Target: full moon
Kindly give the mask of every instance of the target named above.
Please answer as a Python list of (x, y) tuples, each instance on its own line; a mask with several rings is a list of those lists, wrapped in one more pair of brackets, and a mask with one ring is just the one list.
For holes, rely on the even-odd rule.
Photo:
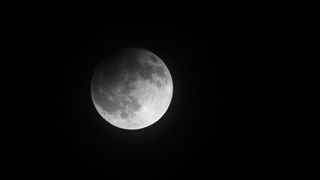
[(166, 65), (158, 56), (147, 50), (139, 48), (126, 48), (116, 53), (112, 56), (106, 59), (98, 65), (93, 74), (91, 82), (91, 95), (94, 106), (100, 115), (109, 123), (119, 128), (131, 130), (141, 129), (149, 126), (158, 121), (165, 113), (170, 105), (173, 93), (173, 84), (171, 75)]

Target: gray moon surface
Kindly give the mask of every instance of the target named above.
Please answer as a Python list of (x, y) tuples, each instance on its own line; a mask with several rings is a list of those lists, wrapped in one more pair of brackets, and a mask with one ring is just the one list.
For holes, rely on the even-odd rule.
[(149, 126), (158, 121), (165, 113), (169, 107), (173, 94), (173, 83), (171, 75), (166, 65), (158, 56), (147, 50), (139, 48), (127, 48), (120, 51), (99, 64), (93, 74), (91, 82), (91, 95), (94, 106), (100, 115), (109, 123), (119, 128), (131, 130), (141, 129)]

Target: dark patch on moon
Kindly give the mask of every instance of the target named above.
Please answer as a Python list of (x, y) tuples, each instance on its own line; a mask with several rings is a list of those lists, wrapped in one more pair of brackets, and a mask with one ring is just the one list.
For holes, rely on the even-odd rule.
[(139, 103), (137, 99), (129, 95), (130, 91), (125, 92), (120, 90), (120, 92), (119, 93), (104, 89), (102, 92), (99, 92), (93, 96), (94, 99), (97, 104), (100, 105), (103, 110), (110, 114), (114, 114), (118, 111), (125, 113), (131, 113), (136, 111), (140, 109), (141, 105)]
[[(112, 115), (118, 111), (125, 113), (131, 113), (136, 111), (140, 109), (141, 105), (139, 104), (137, 99), (129, 95), (136, 87), (131, 83), (134, 82), (132, 78), (125, 78), (124, 76), (120, 76), (120, 74), (112, 81), (109, 80), (109, 78), (105, 78), (105, 74), (101, 74), (96, 80), (93, 80), (92, 86), (93, 98), (96, 103), (101, 106), (104, 111)], [(125, 114), (120, 117), (125, 117)], [(114, 81), (115, 79), (119, 81)], [(127, 76), (130, 77), (132, 76)]]
[(161, 81), (157, 80), (156, 79), (155, 83), (158, 88), (160, 88), (164, 85), (163, 84)]
[(158, 76), (162, 78), (166, 78), (165, 75), (165, 71), (164, 67), (161, 67), (157, 66), (156, 68), (155, 66), (155, 71)]
[(156, 83), (152, 76), (154, 74), (158, 75), (161, 78), (166, 79), (167, 77), (165, 73), (166, 71), (165, 67), (161, 66), (156, 66), (148, 63), (136, 61), (137, 60), (131, 60), (124, 62), (124, 68), (122, 69), (126, 69), (128, 73), (129, 74), (130, 74), (129, 80), (130, 79), (133, 81), (137, 80), (138, 76), (136, 75), (139, 75), (142, 79), (147, 80), (154, 84), (156, 84)]
[(151, 61), (155, 63), (157, 63), (159, 60), (156, 56), (151, 53), (148, 53), (147, 57), (146, 58)]
[(128, 116), (128, 113), (122, 111), (120, 114), (120, 118), (121, 117), (124, 119), (128, 118), (129, 114)]

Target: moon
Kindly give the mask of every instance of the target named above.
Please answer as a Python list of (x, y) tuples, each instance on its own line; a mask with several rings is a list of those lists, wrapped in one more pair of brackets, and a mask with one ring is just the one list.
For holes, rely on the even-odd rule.
[(119, 51), (112, 56), (107, 58), (98, 65), (93, 74), (91, 82), (91, 95), (94, 106), (98, 112), (106, 121), (115, 126), (122, 129), (133, 130), (141, 129), (150, 126), (159, 120), (166, 112), (171, 102), (173, 94), (173, 82), (169, 70), (163, 61), (153, 53), (145, 49), (139, 48), (127, 48)]

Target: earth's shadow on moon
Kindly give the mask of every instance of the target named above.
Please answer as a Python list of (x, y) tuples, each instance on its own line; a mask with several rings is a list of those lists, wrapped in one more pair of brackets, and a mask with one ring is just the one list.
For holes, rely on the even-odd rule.
[(168, 108), (170, 104), (173, 92), (173, 85), (171, 75), (168, 69), (162, 60), (151, 52), (147, 50), (138, 48), (126, 48), (114, 53), (99, 64), (94, 72), (91, 84), (91, 92), (93, 102), (99, 114), (107, 121), (114, 126), (125, 129), (135, 130), (147, 127), (158, 121)]

